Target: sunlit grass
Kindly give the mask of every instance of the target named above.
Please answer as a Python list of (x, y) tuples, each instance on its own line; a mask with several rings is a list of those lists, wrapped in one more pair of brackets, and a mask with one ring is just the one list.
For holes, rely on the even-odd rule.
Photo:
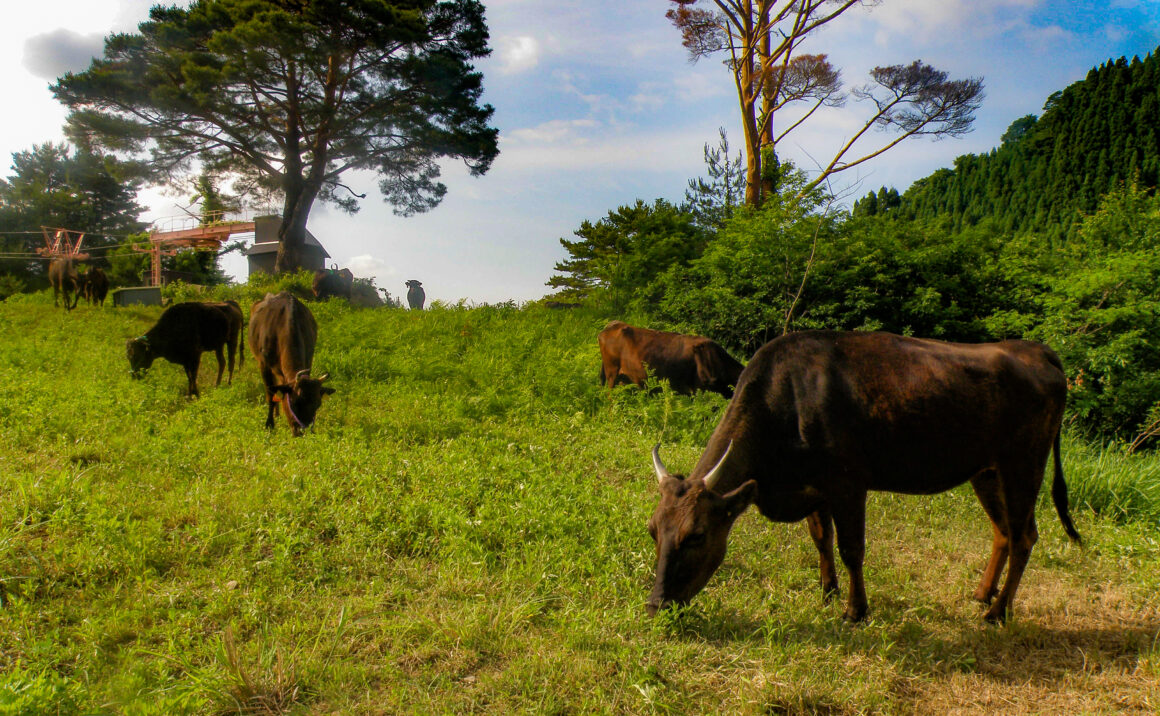
[(1069, 545), (1047, 500), (1040, 506), (1038, 543), (1009, 629), (985, 626), (969, 596), (989, 548), (989, 527), (968, 487), (931, 498), (873, 495), (869, 508), (867, 579), (872, 619), (856, 629), (841, 622), (841, 601), (822, 605), (814, 550), (802, 525), (770, 525), (753, 511), (740, 519), (723, 569), (686, 612), (649, 620), (642, 609), (652, 575), (652, 545), (644, 528), (656, 498), (648, 450), (659, 441), (673, 470), (690, 470), (725, 404), (715, 394), (695, 397), (598, 387), (595, 337), (605, 320), (582, 311), (439, 307), (431, 311), (353, 310), (337, 302), (311, 305), (321, 328), (315, 364), (338, 390), (305, 438), (293, 439), (284, 425), (266, 432), (260, 383), (249, 355), (230, 386), (212, 387), (212, 354), (203, 359), (200, 400), (187, 399), (180, 367), (158, 361), (144, 381), (129, 380), (123, 342), (154, 322), (160, 309), (78, 309), (67, 315), (41, 296), (0, 303), (0, 477), (0, 709), (17, 703), (16, 713), (266, 713), (651, 712), (852, 713), (974, 710), (1113, 712), (1156, 704), (1156, 634), (1160, 619), (1154, 456), (1131, 458), (1068, 441), (1063, 456), (1084, 548)]

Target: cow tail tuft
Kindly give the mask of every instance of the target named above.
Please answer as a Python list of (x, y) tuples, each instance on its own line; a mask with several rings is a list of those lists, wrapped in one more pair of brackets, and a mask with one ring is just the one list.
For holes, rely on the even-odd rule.
[(1082, 543), (1081, 537), (1074, 525), (1069, 512), (1067, 485), (1064, 479), (1061, 456), (1061, 434), (1057, 432), (1054, 445), (1054, 477), (1052, 487), (1052, 496), (1055, 507), (1065, 531), (1070, 539), (1077, 543)]
[(603, 387), (606, 383), (606, 376), (604, 366), (602, 364), (599, 374), (600, 385)]

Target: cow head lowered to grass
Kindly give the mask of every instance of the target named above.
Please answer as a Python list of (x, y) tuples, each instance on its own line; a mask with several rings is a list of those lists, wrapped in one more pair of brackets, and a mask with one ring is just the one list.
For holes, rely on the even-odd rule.
[[(865, 617), (867, 606), (863, 576), (866, 496), (870, 490), (933, 495), (969, 481), (993, 525), (992, 553), (973, 597), (991, 605), (984, 617), (990, 621), (1005, 621), (1037, 536), (1034, 511), (1047, 460), (1054, 448), (1053, 502), (1066, 532), (1074, 542), (1080, 538), (1070, 518), (1060, 456), (1059, 439), (1067, 383), (1057, 354), (1041, 344), (1023, 341), (968, 345), (876, 333), (813, 331), (782, 336), (759, 349), (742, 374), (733, 399), (689, 478), (670, 475), (654, 449), (654, 465), (662, 497), (648, 525), (656, 545), (656, 579), (647, 604), (650, 615), (670, 605), (686, 603), (702, 589), (724, 558), (728, 534), (738, 516), (752, 503), (771, 521), (806, 521), (820, 556), (821, 584), (826, 597), (838, 591), (832, 549), (834, 534), (851, 582), (845, 617), (855, 622)], [(1009, 572), (1001, 591), (997, 585), (1005, 567)]]
[(270, 294), (252, 306), (249, 330), (251, 350), (256, 357), (266, 390), (267, 410), (266, 428), (273, 429), (275, 425), (274, 416), (276, 405), (280, 404), (295, 437), (313, 423), (324, 396), (335, 393), (333, 388), (322, 386), (329, 374), (315, 378), (311, 376), (312, 363), (317, 334), (317, 325), (312, 314), (304, 304), (287, 291), (276, 295)]

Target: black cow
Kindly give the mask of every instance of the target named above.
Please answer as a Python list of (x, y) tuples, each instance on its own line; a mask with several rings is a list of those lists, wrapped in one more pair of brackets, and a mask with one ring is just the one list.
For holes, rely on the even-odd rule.
[[(647, 604), (651, 613), (672, 603), (686, 603), (699, 591), (724, 559), (728, 534), (736, 518), (753, 502), (769, 520), (787, 522), (807, 519), (820, 555), (822, 587), (827, 596), (838, 591), (832, 548), (835, 526), (840, 555), (851, 577), (846, 617), (854, 622), (863, 619), (868, 609), (862, 576), (866, 496), (870, 490), (933, 495), (969, 481), (993, 525), (993, 547), (974, 598), (991, 604), (986, 620), (1005, 621), (1037, 536), (1034, 509), (1050, 452), (1055, 449), (1052, 497), (1066, 533), (1076, 542), (1080, 538), (1070, 518), (1058, 440), (1068, 386), (1057, 354), (1041, 344), (1023, 341), (968, 345), (874, 333), (816, 332), (789, 334), (764, 345), (745, 368), (734, 397), (689, 478), (669, 474), (654, 447), (654, 463), (662, 498), (649, 523), (657, 554), (656, 580)], [(1005, 565), (1009, 572), (1001, 592), (996, 589)]]
[(99, 267), (93, 266), (86, 272), (78, 275), (78, 294), (92, 305), (103, 305), (104, 300), (106, 299), (109, 287), (109, 283), (106, 273)]
[(267, 410), (266, 428), (274, 429), (275, 404), (280, 402), (293, 434), (297, 436), (314, 421), (324, 395), (334, 394), (334, 389), (322, 385), (328, 374), (315, 378), (310, 376), (317, 334), (317, 324), (310, 310), (289, 292), (283, 292), (277, 295), (267, 294), (265, 298), (252, 306), (249, 329), (251, 350), (256, 358), (266, 388)]
[(634, 327), (619, 321), (612, 321), (597, 336), (602, 360), (600, 379), (611, 390), (617, 383), (628, 382), (643, 386), (650, 369), (656, 377), (667, 379), (675, 392), (689, 394), (697, 390), (716, 392), (729, 399), (744, 367), (715, 342), (708, 338)]
[[(166, 309), (153, 327), (143, 335), (127, 341), (127, 353), (133, 378), (140, 378), (158, 356), (184, 368), (188, 381), (188, 395), (198, 396), (197, 377), (202, 352), (213, 350), (217, 354), (218, 368), (216, 385), (220, 385), (225, 366), (223, 348), (228, 347), (230, 383), (233, 375), (235, 355), (240, 339), (244, 355), (244, 341), (241, 337), (243, 318), (240, 308), (233, 300), (222, 303), (189, 302), (176, 304)], [(243, 358), (238, 354), (239, 365)]]
[(332, 297), (340, 297), (349, 301), (352, 296), (352, 289), (354, 277), (350, 269), (324, 269), (315, 271), (312, 289), (316, 299), (323, 300)]
[(407, 298), (409, 308), (413, 310), (422, 310), (425, 302), (425, 293), (419, 280), (409, 280), (404, 283), (408, 287)]

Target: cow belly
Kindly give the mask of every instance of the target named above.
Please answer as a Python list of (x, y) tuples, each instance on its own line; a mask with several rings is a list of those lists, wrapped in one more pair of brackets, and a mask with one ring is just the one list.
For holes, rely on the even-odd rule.
[(823, 506), (824, 502), (819, 492), (811, 488), (806, 488), (799, 491), (776, 491), (762, 490), (759, 494), (756, 503), (761, 514), (771, 521), (780, 522), (796, 522), (802, 520)]

